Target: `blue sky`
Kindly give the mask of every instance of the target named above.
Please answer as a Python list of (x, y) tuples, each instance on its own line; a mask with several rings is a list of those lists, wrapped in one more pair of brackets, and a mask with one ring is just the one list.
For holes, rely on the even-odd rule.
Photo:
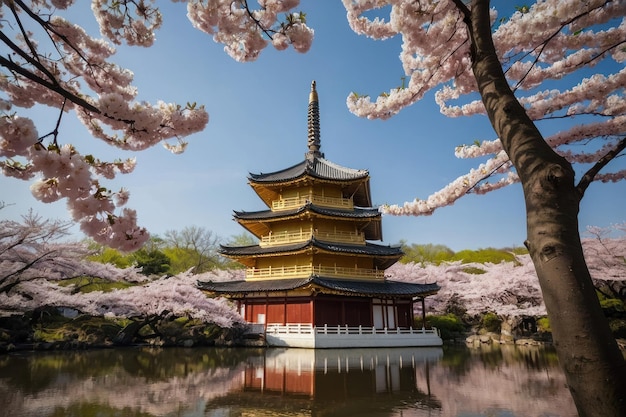
[[(440, 115), (431, 95), (388, 121), (361, 120), (347, 111), (345, 101), (351, 91), (375, 96), (400, 84), (403, 73), (398, 57), (400, 50), (400, 40), (377, 42), (356, 35), (349, 29), (341, 2), (315, 2), (308, 0), (301, 3), (309, 23), (316, 31), (313, 45), (308, 54), (299, 54), (291, 50), (280, 52), (267, 48), (255, 63), (236, 63), (208, 36), (192, 28), (183, 4), (163, 2), (164, 23), (154, 47), (148, 49), (121, 47), (113, 61), (135, 72), (135, 84), (139, 90), (138, 100), (204, 104), (211, 115), (206, 131), (190, 137), (187, 152), (174, 156), (160, 146), (135, 154), (118, 151), (92, 139), (83, 127), (71, 117), (66, 117), (61, 126), (61, 140), (72, 143), (84, 154), (93, 153), (102, 159), (137, 156), (138, 163), (135, 172), (103, 185), (116, 189), (123, 186), (132, 192), (128, 206), (137, 210), (140, 224), (156, 234), (193, 225), (205, 227), (225, 239), (244, 231), (232, 218), (232, 210), (258, 210), (266, 208), (247, 183), (248, 172), (268, 172), (285, 168), (301, 161), (307, 149), (307, 105), (311, 80), (316, 80), (320, 102), (322, 151), (329, 160), (347, 167), (370, 170), (373, 204), (400, 204), (418, 197), (425, 198), (482, 161), (455, 159), (454, 146), (476, 140), (493, 139), (494, 134), (486, 118), (449, 119)], [(395, 244), (400, 242), (444, 244), (455, 250), (470, 248), (521, 246), (525, 238), (525, 213), (521, 187), (517, 185), (482, 196), (471, 195), (426, 217), (383, 217), (384, 244)], [(582, 202), (580, 224), (602, 226), (626, 221), (626, 183), (592, 184)], [(27, 182), (0, 177), (1, 200), (9, 204), (0, 214), (4, 218), (17, 219), (31, 208), (45, 217), (69, 219), (64, 202), (42, 205), (31, 196)], [(95, 22), (86, 2), (79, 2), (72, 14), (95, 35)], [(51, 130), (57, 115), (55, 111), (37, 109), (32, 112), (42, 133)]]

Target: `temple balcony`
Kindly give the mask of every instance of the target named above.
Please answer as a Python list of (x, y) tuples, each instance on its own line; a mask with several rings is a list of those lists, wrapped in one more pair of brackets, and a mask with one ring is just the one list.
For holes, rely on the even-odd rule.
[(272, 211), (276, 211), (292, 209), (300, 207), (308, 203), (312, 203), (319, 206), (343, 209), (354, 209), (354, 204), (352, 198), (341, 198), (321, 196), (321, 195), (310, 194), (302, 196), (285, 198), (278, 199), (272, 202)]
[(311, 239), (312, 234), (312, 230), (301, 230), (294, 232), (286, 232), (272, 233), (268, 235), (262, 236), (259, 245), (262, 247), (274, 246), (295, 243), (307, 241)]
[(274, 246), (301, 242), (308, 241), (312, 236), (319, 240), (329, 242), (363, 245), (365, 244), (365, 236), (363, 233), (336, 231), (332, 232), (322, 231), (301, 230), (294, 232), (283, 232), (266, 235), (261, 237), (259, 244), (262, 247)]
[(320, 231), (316, 230), (313, 234), (315, 238), (322, 241), (331, 242), (354, 244), (365, 245), (365, 237), (364, 233), (348, 232), (336, 231), (332, 232)]
[(315, 266), (308, 265), (302, 266), (278, 267), (256, 268), (246, 268), (246, 280), (276, 279), (285, 278), (293, 278), (306, 277), (315, 274), (325, 277), (348, 279), (359, 279), (384, 280), (384, 270), (360, 268)]

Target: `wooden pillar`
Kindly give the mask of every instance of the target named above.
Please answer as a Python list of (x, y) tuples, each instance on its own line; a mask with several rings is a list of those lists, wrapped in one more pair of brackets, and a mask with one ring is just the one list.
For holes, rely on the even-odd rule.
[(425, 301), (425, 297), (422, 297), (421, 299), (422, 317), (423, 328), (425, 328), (426, 320)]

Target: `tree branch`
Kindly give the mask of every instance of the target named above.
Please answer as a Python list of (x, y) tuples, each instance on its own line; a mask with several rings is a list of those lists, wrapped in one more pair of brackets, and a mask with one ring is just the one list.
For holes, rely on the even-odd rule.
[(89, 111), (98, 114), (103, 114), (100, 110), (85, 100), (79, 97), (62, 87), (57, 83), (50, 82), (40, 77), (3, 56), (0, 56), (0, 65), (5, 67), (10, 70), (21, 75), (34, 82), (57, 93), (68, 100)]
[(608, 152), (600, 159), (584, 174), (576, 187), (576, 189), (579, 195), (579, 200), (583, 198), (585, 192), (588, 187), (600, 170), (616, 157), (626, 148), (626, 137), (624, 137), (617, 145), (614, 149)]
[(467, 7), (463, 2), (462, 0), (453, 0), (453, 2), (457, 7), (464, 17), (464, 22), (469, 25), (470, 25), (470, 21), (471, 15), (470, 11)]

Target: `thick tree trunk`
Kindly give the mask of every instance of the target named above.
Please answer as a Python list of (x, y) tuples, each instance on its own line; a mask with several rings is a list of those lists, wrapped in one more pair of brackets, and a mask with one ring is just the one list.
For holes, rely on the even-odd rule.
[(489, 118), (520, 178), (525, 196), (527, 219), (527, 245), (536, 269), (550, 321), (558, 356), (580, 416), (626, 417), (626, 364), (601, 309), (583, 254), (578, 228), (579, 194), (575, 186), (573, 166), (551, 149), (517, 100), (509, 87), (496, 54), (491, 35), (488, 0), (476, 0), (472, 2), (471, 19), (467, 21), (472, 43), (473, 70)]

